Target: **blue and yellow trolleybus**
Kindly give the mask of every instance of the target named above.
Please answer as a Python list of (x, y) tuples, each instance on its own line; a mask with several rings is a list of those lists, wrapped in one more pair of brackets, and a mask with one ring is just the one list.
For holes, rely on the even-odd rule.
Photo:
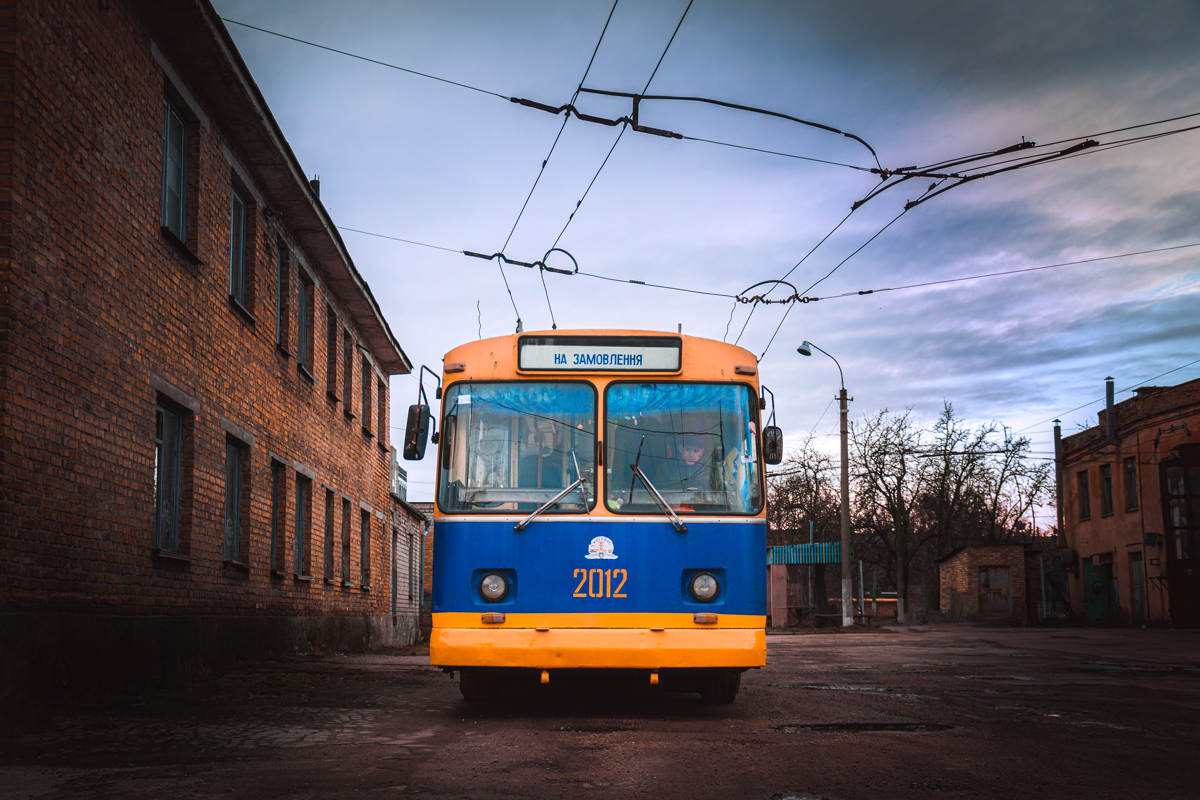
[[(763, 425), (764, 391), (759, 389), (756, 358), (744, 348), (694, 337), (635, 331), (547, 331), (480, 340), (456, 348), (445, 355), (440, 420), (432, 440), (438, 444), (430, 663), (460, 672), (460, 689), (468, 701), (488, 697), (500, 675), (524, 671), (547, 683), (556, 671), (576, 668), (640, 670), (667, 688), (696, 691), (712, 702), (731, 702), (739, 691), (741, 671), (765, 665), (765, 463), (778, 463), (782, 448), (779, 428)], [(422, 457), (431, 421), (427, 403), (410, 408), (404, 457)]]

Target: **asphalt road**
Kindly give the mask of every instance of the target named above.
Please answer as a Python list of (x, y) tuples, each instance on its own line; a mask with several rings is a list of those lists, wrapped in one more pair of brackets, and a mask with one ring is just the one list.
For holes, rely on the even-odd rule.
[(247, 666), (217, 674), (201, 674), (138, 693), (95, 697), (5, 721), (0, 742), (0, 798), (307, 798), (311, 797), (558, 798), (882, 798), (975, 797), (1200, 798), (1200, 631), (1048, 629), (1033, 630), (933, 625), (865, 633), (770, 636), (768, 667), (745, 674), (741, 694), (732, 706), (705, 705), (696, 695), (667, 695), (652, 687), (601, 681), (567, 687), (564, 681), (476, 706), (461, 701), (456, 682), (416, 655), (333, 656)]

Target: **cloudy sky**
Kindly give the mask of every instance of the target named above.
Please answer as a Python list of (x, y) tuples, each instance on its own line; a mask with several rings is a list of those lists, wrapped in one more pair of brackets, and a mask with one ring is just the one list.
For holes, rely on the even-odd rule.
[[(1200, 125), (1200, 116), (1114, 133), (1105, 132), (1200, 112), (1200, 4), (1193, 2), (728, 2), (716, 0), (618, 0), (599, 0), (500, 2), (325, 2), (213, 0), (303, 167), (321, 178), (323, 200), (412, 362), (439, 370), (442, 354), (465, 340), (513, 333), (519, 315), (526, 330), (591, 327), (676, 331), (735, 342), (762, 356), (761, 378), (774, 391), (787, 441), (799, 442), (811, 431), (830, 449), (836, 448), (838, 370), (824, 355), (802, 358), (794, 348), (807, 338), (837, 357), (845, 373), (853, 417), (910, 407), (925, 421), (948, 399), (971, 424), (997, 420), (1030, 436), (1041, 455), (1051, 451), (1053, 417), (1062, 418), (1065, 433), (1094, 422), (1103, 395), (1105, 375), (1114, 375), (1119, 390), (1152, 382), (1163, 386), (1200, 377), (1200, 246), (1200, 216), (1200, 129), (1107, 149), (1103, 144)], [(850, 132), (872, 146), (884, 168), (921, 166), (1033, 141), (1054, 152), (1091, 136), (1102, 145), (1079, 156), (970, 182), (897, 215), (935, 181), (913, 179), (863, 204), (788, 278), (801, 293), (825, 299), (796, 306), (751, 306), (715, 296), (633, 285), (629, 279), (729, 296), (793, 269), (880, 181), (869, 149), (850, 138), (779, 119), (695, 103), (643, 101), (639, 122), (691, 137), (676, 140), (589, 123), (515, 105), (510, 96), (558, 107), (571, 101), (599, 41), (584, 87), (621, 92), (702, 97), (771, 110)], [(551, 274), (506, 266), (511, 299), (496, 263), (463, 256), (463, 249), (536, 262), (557, 242), (593, 277)], [(1175, 250), (1003, 276), (863, 295), (856, 293), (1171, 247)], [(581, 112), (611, 119), (630, 114), (629, 100), (584, 93), (575, 102)], [(472, 87), (465, 88), (249, 29), (233, 20)], [(410, 463), (410, 500), (432, 498), (432, 466)], [(416, 394), (415, 379), (393, 378), (393, 425)], [(570, 266), (560, 253), (546, 263)]]

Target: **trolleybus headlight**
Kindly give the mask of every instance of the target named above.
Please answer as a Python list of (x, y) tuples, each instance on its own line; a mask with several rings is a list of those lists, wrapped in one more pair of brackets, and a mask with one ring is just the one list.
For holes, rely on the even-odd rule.
[(488, 573), (481, 580), (479, 586), (480, 593), (487, 601), (496, 602), (503, 600), (507, 595), (509, 588), (508, 581), (502, 574), (496, 573)]
[(691, 593), (696, 600), (702, 602), (710, 602), (717, 596), (719, 589), (719, 585), (717, 579), (710, 573), (706, 572), (702, 572), (695, 575), (690, 582), (690, 589)]

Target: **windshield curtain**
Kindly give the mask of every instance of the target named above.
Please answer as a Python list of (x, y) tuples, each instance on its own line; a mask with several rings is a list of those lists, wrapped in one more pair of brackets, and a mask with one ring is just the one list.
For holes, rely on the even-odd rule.
[(755, 396), (746, 384), (618, 383), (609, 385), (606, 394), (606, 505), (611, 511), (645, 514), (664, 513), (640, 478), (635, 477), (631, 464), (636, 464), (675, 512), (753, 514), (762, 507)]
[(591, 384), (554, 382), (462, 382), (451, 385), (444, 394), (439, 477), (439, 504), (443, 512), (531, 513), (578, 479), (575, 460), (586, 482), (562, 498), (548, 512), (586, 512), (595, 502), (595, 446), (596, 394)]

